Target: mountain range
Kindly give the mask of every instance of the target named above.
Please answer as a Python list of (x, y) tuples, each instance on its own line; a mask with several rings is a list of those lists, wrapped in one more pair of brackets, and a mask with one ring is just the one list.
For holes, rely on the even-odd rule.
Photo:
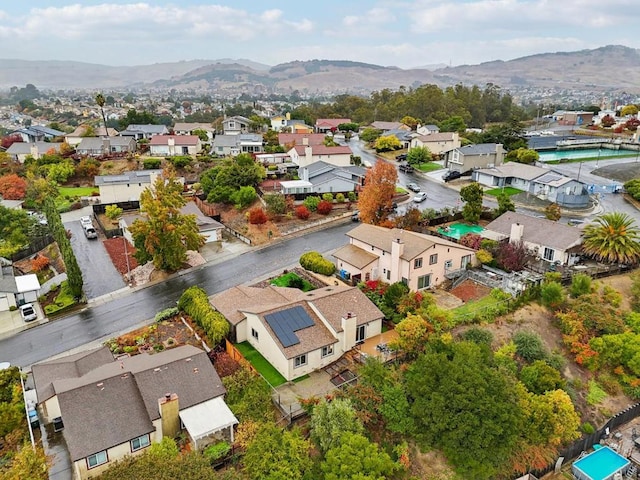
[(640, 93), (640, 50), (618, 45), (611, 45), (591, 50), (537, 54), (507, 61), (494, 61), (473, 65), (464, 65), (452, 67), (433, 65), (410, 69), (404, 69), (344, 60), (326, 60), (294, 61), (273, 66), (242, 59), (194, 60), (138, 66), (111, 66), (69, 61), (30, 61), (10, 59), (0, 60), (0, 88), (5, 89), (30, 83), (41, 89), (132, 89), (190, 89), (206, 91), (290, 92), (296, 90), (307, 93), (366, 93), (384, 88), (415, 87), (429, 82), (443, 87), (459, 83), (483, 85), (491, 82), (504, 88), (558, 88), (594, 91), (625, 91), (629, 93)]

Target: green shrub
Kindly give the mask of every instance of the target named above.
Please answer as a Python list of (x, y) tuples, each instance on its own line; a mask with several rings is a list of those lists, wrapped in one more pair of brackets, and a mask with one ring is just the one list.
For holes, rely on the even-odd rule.
[(300, 258), (300, 265), (307, 270), (317, 273), (329, 276), (335, 272), (335, 267), (334, 263), (324, 258), (320, 253), (313, 251), (303, 254)]
[(231, 449), (231, 445), (228, 443), (224, 441), (211, 445), (205, 448), (203, 454), (208, 459), (211, 464), (213, 464), (217, 461), (223, 458), (229, 453)]
[(308, 196), (303, 202), (303, 204), (309, 211), (314, 212), (317, 210), (318, 205), (321, 201), (320, 197), (316, 196)]
[(170, 318), (171, 318), (179, 313), (179, 311), (178, 307), (170, 307), (160, 311), (155, 315), (154, 320), (156, 322), (158, 322), (166, 320)]
[(477, 327), (473, 327), (465, 331), (462, 335), (462, 340), (469, 341), (481, 345), (485, 345), (490, 346), (493, 340), (493, 336), (492, 332), (486, 329)]
[(190, 164), (192, 162), (192, 158), (187, 155), (183, 155), (185, 156), (179, 156), (171, 157), (170, 160), (174, 167), (179, 168), (183, 168)]
[(516, 346), (516, 353), (527, 362), (533, 362), (537, 360), (543, 360), (548, 356), (541, 337), (537, 333), (521, 331), (514, 335), (513, 340)]
[(585, 434), (590, 435), (594, 433), (595, 433), (595, 428), (588, 422), (586, 422), (581, 425), (582, 432), (583, 431)]
[(570, 295), (572, 298), (576, 298), (582, 295), (587, 294), (591, 292), (591, 286), (592, 282), (590, 277), (588, 275), (579, 273), (573, 276), (572, 281), (570, 288)]
[(355, 202), (357, 198), (356, 195), (356, 193), (352, 191), (349, 191), (347, 194), (348, 198), (350, 202)]
[(344, 203), (345, 199), (345, 198), (344, 194), (340, 193), (338, 193), (335, 198), (337, 203)]
[(564, 291), (562, 286), (559, 282), (552, 281), (542, 285), (541, 290), (541, 299), (542, 303), (546, 306), (554, 309), (559, 308), (563, 304), (564, 300)]
[(191, 316), (195, 323), (203, 329), (209, 340), (214, 346), (222, 342), (229, 332), (229, 324), (222, 314), (215, 310), (209, 302), (208, 296), (204, 290), (197, 286), (193, 286), (184, 291), (178, 302), (178, 308)]
[(160, 167), (161, 163), (161, 159), (153, 158), (148, 158), (150, 159), (145, 159), (143, 162), (143, 167), (145, 170), (150, 169), (157, 169)]
[(105, 215), (111, 220), (115, 220), (122, 215), (123, 211), (124, 210), (116, 205), (107, 205), (105, 208)]
[(334, 198), (332, 193), (324, 193), (322, 196), (322, 200), (333, 203)]
[(595, 380), (590, 380), (588, 387), (588, 391), (586, 399), (588, 405), (596, 405), (600, 403), (606, 399), (607, 394), (600, 386)]

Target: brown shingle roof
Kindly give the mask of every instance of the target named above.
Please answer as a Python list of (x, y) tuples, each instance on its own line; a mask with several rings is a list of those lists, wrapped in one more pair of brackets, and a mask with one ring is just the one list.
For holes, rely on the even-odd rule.
[(341, 323), (342, 318), (348, 313), (357, 315), (357, 325), (365, 324), (375, 320), (382, 319), (384, 315), (366, 296), (359, 288), (348, 288), (343, 290), (337, 289), (336, 293), (315, 299), (310, 300), (313, 305), (318, 309), (336, 332), (343, 331)]
[(169, 140), (169, 139), (173, 139), (176, 145), (194, 146), (198, 144), (199, 138), (198, 136), (190, 135), (156, 135), (150, 139), (149, 145), (167, 145)]
[(359, 269), (362, 269), (379, 258), (378, 256), (364, 250), (352, 244), (348, 244), (335, 251), (332, 255), (337, 259), (342, 260)]
[(426, 250), (433, 247), (435, 244), (466, 250), (473, 253), (473, 250), (453, 242), (435, 236), (408, 231), (395, 228), (389, 229), (368, 224), (363, 223), (347, 233), (347, 236), (378, 248), (387, 252), (391, 252), (391, 246), (393, 241), (399, 238), (404, 244), (402, 259), (410, 261), (422, 254)]

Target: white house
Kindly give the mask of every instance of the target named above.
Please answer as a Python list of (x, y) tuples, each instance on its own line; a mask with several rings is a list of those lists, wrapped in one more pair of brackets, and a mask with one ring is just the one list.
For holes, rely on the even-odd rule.
[(474, 250), (435, 236), (397, 229), (389, 229), (363, 223), (346, 234), (350, 242), (333, 253), (338, 271), (343, 278), (355, 281), (382, 280), (388, 283), (403, 282), (414, 292), (434, 287), (445, 281), (445, 274), (477, 264)]
[(503, 163), (506, 152), (502, 144), (488, 143), (480, 144), (470, 145), (453, 149), (445, 153), (445, 167), (452, 171), (456, 171), (461, 173), (480, 168), (488, 168), (501, 165)]
[(440, 155), (457, 148), (461, 146), (459, 135), (457, 132), (446, 132), (442, 133), (433, 133), (426, 135), (411, 136), (410, 148), (425, 147), (429, 149), (432, 154)]
[(165, 125), (145, 124), (129, 124), (127, 128), (120, 133), (121, 136), (130, 136), (138, 140), (149, 140), (157, 135), (165, 135), (169, 134), (169, 130)]
[(13, 142), (5, 152), (13, 159), (23, 164), (29, 155), (30, 156), (38, 160), (43, 154), (52, 153), (59, 153), (62, 143), (53, 143), (41, 141), (31, 143), (21, 142)]
[(236, 135), (242, 133), (248, 133), (251, 125), (251, 121), (245, 117), (241, 116), (232, 116), (234, 117), (225, 118), (223, 121), (223, 133), (226, 135)]
[(94, 177), (94, 183), (99, 189), (101, 203), (108, 204), (131, 201), (139, 201), (141, 193), (148, 187), (152, 185), (157, 177), (162, 175), (162, 170), (157, 169), (153, 170), (130, 171), (115, 175), (98, 176)]
[(324, 145), (297, 145), (287, 152), (290, 155), (292, 162), (300, 167), (306, 167), (316, 162), (321, 161), (337, 166), (346, 167), (351, 165), (351, 160), (352, 150), (347, 146), (333, 146), (329, 147)]
[(152, 137), (149, 143), (150, 155), (157, 156), (170, 156), (191, 155), (195, 155), (201, 152), (202, 148), (202, 145), (199, 137), (195, 135), (157, 135)]
[(545, 219), (514, 212), (507, 212), (502, 215), (487, 225), (486, 229), (482, 232), (482, 236), (495, 240), (508, 240), (512, 242), (523, 242), (524, 246), (534, 255), (550, 263), (555, 263), (570, 266), (577, 262), (581, 250), (582, 238), (582, 229)]
[(343, 354), (365, 340), (381, 333), (383, 314), (357, 287), (335, 286), (320, 288), (306, 293), (297, 289), (271, 286), (264, 288), (238, 286), (210, 297), (211, 304), (226, 317), (231, 326), (232, 338), (238, 342), (247, 341), (289, 381), (303, 376), (337, 361)]
[(212, 125), (208, 123), (188, 122), (176, 122), (173, 128), (174, 135), (193, 135), (193, 132), (199, 130), (206, 131), (208, 139), (206, 142), (209, 143), (212, 141), (215, 135), (215, 129)]

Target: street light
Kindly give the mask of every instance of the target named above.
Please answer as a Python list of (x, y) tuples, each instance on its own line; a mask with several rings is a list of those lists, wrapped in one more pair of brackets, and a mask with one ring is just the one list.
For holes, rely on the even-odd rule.
[(127, 243), (128, 243), (126, 238), (123, 234), (124, 252), (126, 261), (127, 269), (127, 279), (129, 286), (131, 286), (130, 271), (130, 264), (128, 254)]

